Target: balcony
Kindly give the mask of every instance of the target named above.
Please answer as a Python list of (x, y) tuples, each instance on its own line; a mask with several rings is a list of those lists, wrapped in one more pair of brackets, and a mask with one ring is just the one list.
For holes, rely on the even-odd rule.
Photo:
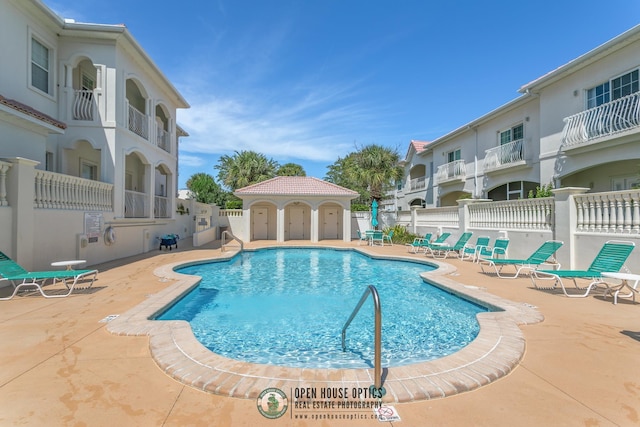
[(129, 105), (128, 120), (128, 126), (129, 130), (135, 133), (141, 137), (148, 140), (149, 129), (147, 116), (143, 113), (138, 110), (133, 106)]
[(148, 218), (148, 211), (147, 194), (129, 190), (125, 190), (125, 218)]
[(157, 127), (156, 136), (156, 145), (160, 148), (167, 152), (171, 153), (170, 146), (170, 134), (162, 128), (161, 127)]
[(564, 120), (565, 124), (563, 131), (563, 149), (571, 149), (587, 145), (597, 139), (613, 135), (640, 127), (640, 91), (630, 95), (565, 118)]
[(94, 121), (94, 112), (95, 108), (94, 95), (92, 90), (75, 90), (74, 95), (72, 109), (73, 120), (90, 121)]
[(409, 192), (417, 191), (426, 188), (426, 178), (424, 175), (423, 177), (415, 178), (410, 180), (409, 185)]
[(170, 218), (171, 216), (169, 210), (170, 201), (167, 197), (161, 196), (154, 196), (154, 218)]
[(527, 164), (525, 155), (526, 153), (524, 139), (520, 139), (512, 142), (495, 147), (485, 151), (484, 165), (483, 169), (485, 173), (488, 173), (502, 171), (520, 166), (526, 166)]
[(458, 183), (464, 181), (466, 178), (466, 165), (464, 160), (458, 160), (439, 166), (436, 173), (436, 177), (438, 184)]

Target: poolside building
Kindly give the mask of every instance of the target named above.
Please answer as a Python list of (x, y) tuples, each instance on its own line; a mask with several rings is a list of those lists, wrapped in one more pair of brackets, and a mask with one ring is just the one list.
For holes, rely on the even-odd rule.
[(87, 24), (61, 18), (39, 0), (8, 0), (0, 3), (0, 49), (3, 53), (0, 83), (0, 249), (28, 268), (47, 267), (52, 260), (52, 253), (58, 259), (85, 259), (91, 264), (144, 252), (156, 246), (155, 237), (168, 232), (182, 233), (184, 227), (176, 221), (176, 206), (179, 138), (187, 135), (176, 122), (176, 110), (190, 107), (187, 102), (123, 25)]

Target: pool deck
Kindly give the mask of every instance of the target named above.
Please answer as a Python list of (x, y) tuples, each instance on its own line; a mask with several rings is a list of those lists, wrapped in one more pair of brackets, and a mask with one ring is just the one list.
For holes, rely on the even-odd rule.
[[(92, 289), (78, 292), (67, 298), (47, 299), (37, 296), (24, 296), (0, 302), (0, 358), (3, 368), (0, 374), (0, 425), (176, 426), (251, 425), (346, 425), (350, 426), (381, 425), (378, 420), (293, 420), (290, 411), (276, 420), (268, 420), (257, 411), (255, 399), (225, 396), (202, 391), (175, 379), (152, 356), (154, 342), (146, 335), (117, 335), (107, 330), (125, 319), (102, 322), (109, 314), (125, 316), (169, 289), (180, 281), (166, 275), (156, 275), (164, 266), (189, 260), (220, 257), (222, 253), (216, 243), (201, 248), (193, 248), (181, 240), (179, 250), (157, 251), (96, 266), (101, 271)], [(525, 338), (514, 342), (516, 362), (506, 375), (484, 385), (443, 398), (409, 397), (392, 403), (402, 420), (386, 424), (401, 426), (443, 425), (468, 426), (556, 425), (625, 426), (640, 424), (640, 304), (622, 298), (616, 306), (598, 295), (579, 299), (570, 299), (556, 293), (534, 289), (528, 278), (505, 280), (480, 273), (480, 267), (470, 262), (448, 259), (449, 268), (440, 280), (459, 283), (471, 292), (486, 293), (486, 298), (508, 299), (527, 316), (533, 315), (508, 336)], [(408, 254), (403, 245), (367, 248), (374, 255), (426, 257)], [(357, 243), (347, 244), (333, 240), (323, 244), (358, 248)], [(273, 242), (253, 242), (246, 246), (252, 248)], [(224, 385), (228, 379), (220, 376), (217, 385)], [(2, 288), (0, 296), (8, 295), (9, 288)], [(534, 319), (537, 311), (545, 320)], [(519, 344), (524, 352), (517, 357)], [(300, 246), (309, 242), (291, 242)], [(630, 266), (637, 273), (639, 266)]]

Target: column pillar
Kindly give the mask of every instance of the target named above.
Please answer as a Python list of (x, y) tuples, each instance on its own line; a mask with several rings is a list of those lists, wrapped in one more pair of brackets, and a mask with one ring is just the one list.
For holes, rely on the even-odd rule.
[(35, 168), (40, 162), (22, 158), (7, 159), (12, 165), (7, 174), (7, 201), (13, 212), (12, 219), (12, 242), (13, 250), (11, 255), (13, 259), (27, 269), (33, 269), (34, 265), (35, 237), (34, 225), (35, 219), (34, 207), (35, 193)]
[(564, 269), (574, 269), (576, 265), (576, 257), (575, 238), (577, 219), (577, 210), (574, 200), (574, 195), (586, 193), (590, 188), (576, 187), (565, 187), (551, 190), (554, 196), (554, 212), (553, 239), (565, 242), (562, 248), (556, 255), (557, 259), (562, 265)]

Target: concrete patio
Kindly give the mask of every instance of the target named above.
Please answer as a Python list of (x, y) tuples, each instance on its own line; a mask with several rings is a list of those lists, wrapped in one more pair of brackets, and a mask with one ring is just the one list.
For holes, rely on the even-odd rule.
[[(170, 285), (171, 281), (155, 276), (152, 271), (166, 264), (195, 259), (220, 256), (219, 242), (202, 248), (193, 248), (181, 240), (179, 250), (159, 251), (96, 266), (101, 271), (92, 290), (78, 292), (67, 298), (47, 299), (34, 295), (0, 302), (0, 330), (2, 371), (0, 375), (0, 425), (174, 426), (339, 425), (357, 426), (382, 424), (376, 420), (293, 420), (288, 413), (275, 420), (266, 419), (257, 410), (255, 400), (227, 397), (203, 392), (174, 380), (161, 370), (151, 356), (148, 336), (113, 336), (101, 321), (110, 315), (124, 313)], [(386, 424), (402, 426), (447, 425), (462, 426), (560, 425), (573, 426), (617, 426), (640, 425), (640, 305), (622, 298), (617, 305), (597, 295), (581, 299), (570, 299), (556, 293), (533, 289), (529, 279), (501, 280), (481, 273), (477, 264), (447, 259), (456, 270), (447, 276), (465, 285), (477, 286), (494, 295), (522, 304), (535, 306), (544, 317), (541, 323), (520, 326), (526, 340), (526, 351), (519, 365), (507, 376), (475, 390), (445, 398), (393, 404), (402, 420)], [(402, 245), (368, 248), (376, 254), (410, 255)], [(350, 246), (340, 241), (323, 242), (332, 246)], [(253, 242), (247, 247), (259, 247), (269, 242)], [(8, 295), (10, 288), (1, 288), (0, 296)]]

